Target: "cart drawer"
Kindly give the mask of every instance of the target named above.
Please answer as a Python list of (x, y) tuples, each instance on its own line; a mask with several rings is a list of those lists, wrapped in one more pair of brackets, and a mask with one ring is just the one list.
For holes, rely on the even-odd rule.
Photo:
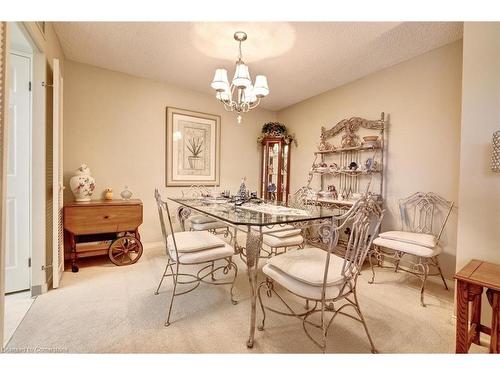
[(126, 231), (134, 231), (142, 224), (142, 205), (102, 205), (100, 206), (67, 206), (64, 210), (64, 228), (70, 232), (77, 235), (106, 233)]

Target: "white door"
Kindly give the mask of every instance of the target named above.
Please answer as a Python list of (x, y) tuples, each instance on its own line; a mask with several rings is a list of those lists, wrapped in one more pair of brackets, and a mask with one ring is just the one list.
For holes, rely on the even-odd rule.
[(30, 90), (31, 68), (31, 58), (18, 53), (9, 53), (10, 65), (9, 118), (7, 169), (6, 232), (6, 270), (5, 281), (6, 293), (30, 289), (30, 272), (29, 268), (30, 248), (30, 174), (30, 162), (31, 154), (30, 139), (31, 95)]
[(63, 80), (61, 76), (59, 60), (54, 58), (53, 65), (53, 211), (53, 255), (52, 259), (53, 265), (53, 288), (58, 288), (62, 276), (64, 271), (64, 252), (63, 229), (63, 149), (63, 93)]

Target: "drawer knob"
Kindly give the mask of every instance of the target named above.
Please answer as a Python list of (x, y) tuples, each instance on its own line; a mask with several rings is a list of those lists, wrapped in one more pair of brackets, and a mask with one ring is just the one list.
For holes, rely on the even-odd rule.
[(103, 219), (109, 219), (109, 216), (107, 215), (103, 217), (105, 218)]

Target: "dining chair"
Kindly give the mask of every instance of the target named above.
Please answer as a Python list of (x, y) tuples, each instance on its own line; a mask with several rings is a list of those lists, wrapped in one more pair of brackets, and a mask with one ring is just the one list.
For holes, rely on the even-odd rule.
[[(389, 231), (381, 233), (373, 242), (374, 246), (369, 256), (372, 272), (372, 284), (376, 278), (372, 260), (372, 256), (376, 259), (379, 266), (383, 266), (383, 261), (387, 258), (395, 261), (395, 272), (401, 270), (417, 276), (421, 280), (420, 299), (421, 305), (425, 307), (424, 298), (424, 293), (428, 276), (440, 276), (447, 291), (448, 287), (440, 266), (438, 258), (442, 251), (440, 241), (445, 227), (454, 205), (455, 204), (432, 192), (424, 193), (418, 192), (399, 201), (399, 206), (401, 225), (401, 231)], [(399, 264), (405, 255), (404, 261), (409, 263), (411, 267), (405, 267)], [(432, 266), (436, 272), (429, 272)]]
[[(372, 196), (368, 194), (359, 199), (349, 211), (322, 224), (319, 230), (326, 245), (325, 249), (317, 247), (306, 247), (301, 250), (291, 250), (286, 253), (270, 258), (262, 270), (267, 279), (258, 286), (258, 298), (262, 313), (262, 319), (258, 329), (263, 331), (267, 311), (300, 319), (306, 334), (322, 351), (326, 352), (328, 331), (337, 315), (344, 315), (362, 323), (374, 354), (376, 350), (358, 302), (356, 291), (357, 279), (373, 239), (379, 228), (383, 215), (383, 211)], [(289, 293), (306, 301), (306, 311), (296, 312), (277, 290), (274, 284), (279, 284)], [(275, 294), (285, 307), (285, 311), (264, 304), (263, 290), (269, 299)], [(348, 228), (350, 234), (343, 246), (346, 254), (342, 257), (335, 255), (341, 242), (338, 237)], [(310, 329), (320, 329), (321, 339), (320, 342), (311, 335)], [(350, 306), (356, 315), (345, 311)], [(319, 323), (310, 319), (319, 315)], [(309, 307), (311, 301), (313, 306)]]
[[(267, 258), (285, 252), (291, 248), (303, 248), (305, 244), (302, 228), (287, 224), (273, 224), (275, 225), (264, 226), (261, 228), (255, 226), (255, 227), (250, 228), (257, 231), (262, 231), (262, 245), (260, 258)], [(302, 188), (293, 194), (289, 194), (288, 205), (289, 207), (301, 209), (305, 208), (303, 199), (304, 195), (303, 190), (307, 188)], [(239, 257), (244, 257), (243, 253)]]
[[(233, 295), (234, 285), (238, 271), (237, 265), (233, 262), (232, 257), (234, 253), (234, 248), (212, 233), (205, 231), (186, 231), (174, 232), (172, 220), (167, 202), (162, 200), (159, 191), (155, 188), (155, 197), (157, 204), (159, 217), (167, 258), (167, 263), (155, 293), (157, 295), (165, 277), (172, 275), (173, 287), (165, 326), (169, 326), (174, 297), (194, 291), (202, 282), (215, 285), (231, 285), (230, 292), (231, 303), (238, 304)], [(180, 272), (181, 266), (202, 266), (196, 273)], [(220, 271), (226, 276), (230, 271), (234, 272), (233, 280), (221, 279), (215, 279), (214, 275)], [(188, 290), (178, 291), (178, 285), (189, 285)], [(168, 221), (168, 232), (165, 224), (165, 215)]]
[[(223, 234), (226, 238), (232, 236), (228, 225), (223, 222), (202, 214), (191, 215), (191, 211), (186, 207), (182, 206), (178, 208), (178, 216), (184, 218), (181, 221), (181, 228), (186, 231), (185, 221), (189, 224), (189, 230), (196, 231), (208, 231), (214, 234)], [(212, 192), (207, 187), (199, 185), (192, 185), (187, 189), (182, 191), (182, 198), (191, 198), (196, 199), (204, 197), (211, 196)]]
[[(262, 229), (263, 235), (262, 242), (271, 250), (269, 251), (263, 250), (271, 256), (280, 254), (279, 249), (284, 250), (281, 252), (285, 252), (291, 248), (297, 248), (301, 249), (305, 246), (305, 241), (302, 228), (293, 226), (289, 224), (285, 225), (278, 224), (271, 227), (265, 227)], [(292, 208), (301, 209), (305, 208), (307, 193), (308, 195), (308, 187), (302, 187), (292, 194), (289, 194), (288, 199), (288, 206)]]
[(263, 245), (266, 245), (270, 250), (269, 252), (265, 250), (270, 256), (281, 254), (279, 253), (280, 248), (284, 252), (293, 247), (302, 248), (304, 245), (304, 238), (302, 235), (302, 229), (288, 224), (284, 225), (277, 224), (271, 227), (263, 227), (262, 230), (263, 235), (262, 240)]

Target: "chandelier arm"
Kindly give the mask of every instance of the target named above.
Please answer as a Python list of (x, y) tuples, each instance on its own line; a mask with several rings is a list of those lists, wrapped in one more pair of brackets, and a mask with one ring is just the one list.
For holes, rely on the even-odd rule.
[(234, 110), (234, 107), (231, 102), (229, 103), (227, 103), (223, 101), (224, 102), (222, 102), (226, 111), (231, 112)]
[(250, 105), (249, 104), (249, 108), (250, 110), (256, 108), (260, 103), (261, 99), (259, 98), (257, 98), (257, 101)]

